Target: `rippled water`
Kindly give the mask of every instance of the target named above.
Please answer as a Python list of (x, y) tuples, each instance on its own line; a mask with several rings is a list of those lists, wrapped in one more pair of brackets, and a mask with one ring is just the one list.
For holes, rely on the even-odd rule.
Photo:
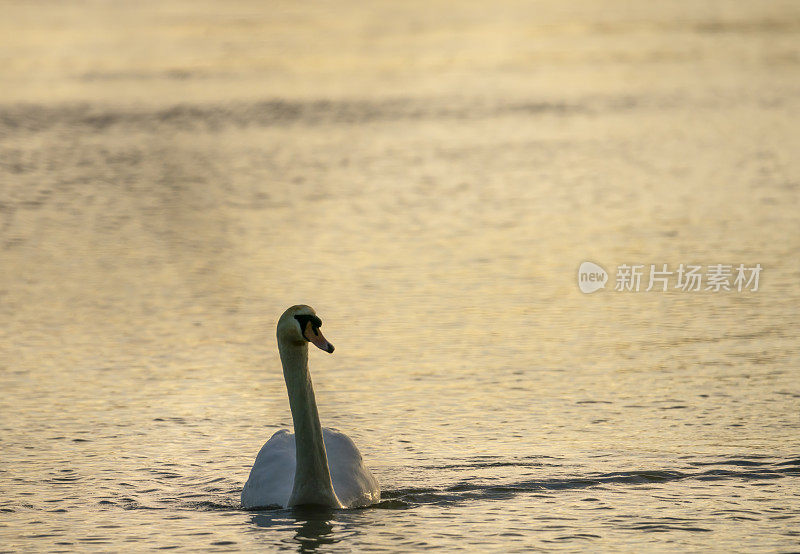
[[(800, 546), (800, 379), (798, 369), (800, 138), (797, 133), (800, 15), (793, 3), (645, 6), (507, 2), (488, 11), (478, 4), (375, 5), (374, 13), (344, 2), (336, 13), (320, 7), (191, 4), (174, 1), (146, 7), (60, 5), (41, 13), (28, 4), (8, 7), (0, 34), (5, 54), (0, 110), (0, 513), (0, 550), (146, 549), (247, 550), (262, 547), (323, 551), (412, 550), (423, 546), (500, 552), (529, 549), (787, 551)], [(353, 437), (384, 489), (381, 505), (354, 511), (240, 510), (238, 496), (258, 449), (274, 431), (292, 423), (273, 332), (284, 308), (299, 301), (316, 307), (336, 354), (310, 353), (322, 422)], [(622, 263), (763, 265), (757, 292), (614, 292), (614, 269)], [(613, 273), (607, 290), (584, 296), (576, 286), (577, 267), (589, 259)]]

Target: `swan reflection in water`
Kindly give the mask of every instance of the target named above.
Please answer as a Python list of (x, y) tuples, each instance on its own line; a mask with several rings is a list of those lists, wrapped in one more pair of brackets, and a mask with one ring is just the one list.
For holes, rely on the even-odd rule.
[[(298, 552), (313, 552), (322, 546), (334, 544), (340, 541), (342, 537), (336, 537), (334, 533), (334, 520), (337, 514), (332, 510), (313, 507), (298, 507), (290, 510), (280, 510), (255, 513), (251, 516), (251, 522), (256, 526), (262, 528), (272, 528), (276, 530), (293, 530), (294, 534), (291, 541), (297, 543)], [(270, 542), (275, 539), (271, 535)]]

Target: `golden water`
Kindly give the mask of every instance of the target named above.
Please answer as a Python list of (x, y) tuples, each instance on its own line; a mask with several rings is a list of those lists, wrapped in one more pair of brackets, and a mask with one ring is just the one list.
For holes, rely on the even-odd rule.
[[(410, 550), (423, 546), (503, 552), (530, 548), (581, 550), (792, 550), (798, 547), (800, 446), (799, 231), (800, 9), (792, 2), (653, 3), (465, 2), (285, 4), (168, 2), (4, 4), (0, 27), (0, 456), (0, 548), (11, 550), (231, 549)], [(336, 354), (310, 353), (322, 422), (352, 436), (382, 485), (384, 502), (376, 508), (349, 512), (241, 511), (237, 499), (256, 453), (271, 433), (292, 423), (273, 335), (277, 316), (299, 301), (316, 307)], [(757, 292), (615, 292), (615, 269), (622, 263), (763, 265)], [(611, 273), (607, 289), (587, 296), (577, 289), (576, 270), (585, 259), (599, 263)]]

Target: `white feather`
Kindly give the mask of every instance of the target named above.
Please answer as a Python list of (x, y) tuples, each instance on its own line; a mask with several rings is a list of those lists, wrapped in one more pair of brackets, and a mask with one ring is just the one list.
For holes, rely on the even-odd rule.
[[(242, 493), (241, 501), (244, 508), (251, 508), (273, 506), (287, 507), (294, 483), (296, 459), (295, 435), (284, 428), (276, 432), (263, 446), (258, 454)], [(352, 508), (370, 505), (380, 501), (380, 490), (376, 479), (364, 465), (361, 454), (352, 440), (346, 435), (334, 429), (323, 427), (323, 439), (327, 453), (331, 477), (335, 493), (345, 508)]]

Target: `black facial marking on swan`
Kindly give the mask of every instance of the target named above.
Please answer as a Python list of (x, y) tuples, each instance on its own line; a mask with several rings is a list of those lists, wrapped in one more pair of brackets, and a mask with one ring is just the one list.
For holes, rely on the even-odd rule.
[(304, 338), (308, 341), (308, 340), (305, 336), (305, 331), (309, 322), (312, 324), (312, 329), (315, 335), (319, 335), (318, 329), (322, 326), (322, 322), (320, 318), (315, 315), (302, 314), (300, 315), (295, 315), (294, 317), (299, 323), (301, 328), (301, 332)]

